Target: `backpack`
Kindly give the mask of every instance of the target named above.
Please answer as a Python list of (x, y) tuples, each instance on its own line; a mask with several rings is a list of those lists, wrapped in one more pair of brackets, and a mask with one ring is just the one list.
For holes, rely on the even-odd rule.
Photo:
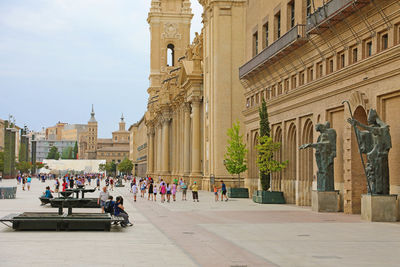
[(107, 213), (114, 214), (114, 205), (113, 201), (106, 201), (104, 208), (104, 211)]

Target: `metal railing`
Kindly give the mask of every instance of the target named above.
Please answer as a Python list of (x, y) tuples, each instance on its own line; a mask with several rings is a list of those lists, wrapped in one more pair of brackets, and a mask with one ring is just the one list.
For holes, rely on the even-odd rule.
[(324, 5), (320, 7), (313, 13), (307, 18), (307, 24), (306, 31), (308, 32), (314, 28), (316, 27), (327, 19), (336, 15), (336, 14), (340, 14), (341, 10), (352, 5), (356, 5), (362, 3), (367, 3), (370, 1), (368, 0), (331, 0)]
[(253, 70), (273, 57), (285, 48), (299, 39), (306, 38), (305, 25), (301, 24), (298, 24), (270, 45), (263, 50), (253, 58), (245, 64), (239, 68), (239, 74), (240, 78), (242, 78)]

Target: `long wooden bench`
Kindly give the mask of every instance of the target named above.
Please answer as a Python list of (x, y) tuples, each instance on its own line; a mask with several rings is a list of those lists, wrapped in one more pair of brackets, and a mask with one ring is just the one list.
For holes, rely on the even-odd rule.
[[(0, 218), (0, 222), (16, 230), (54, 230), (58, 231), (65, 230), (95, 230), (110, 231), (112, 222), (122, 222), (124, 218), (116, 216), (111, 216), (110, 214), (94, 213), (81, 213), (65, 214), (59, 215), (58, 213), (40, 212), (27, 212), (23, 213), (14, 213)], [(12, 222), (12, 226), (6, 224)]]

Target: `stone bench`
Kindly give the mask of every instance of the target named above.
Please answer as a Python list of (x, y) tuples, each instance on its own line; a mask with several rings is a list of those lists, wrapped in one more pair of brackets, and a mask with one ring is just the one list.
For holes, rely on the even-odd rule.
[(64, 214), (60, 215), (56, 213), (42, 212), (25, 212), (18, 214), (10, 214), (4, 217), (0, 218), (0, 222), (4, 223), (12, 223), (12, 228), (16, 230), (54, 230), (58, 231), (63, 230), (91, 230), (110, 231), (112, 222), (122, 222), (124, 218), (116, 216), (111, 216), (110, 214), (76, 213), (68, 215)]
[(15, 199), (16, 197), (16, 195), (17, 187), (0, 187), (0, 199)]

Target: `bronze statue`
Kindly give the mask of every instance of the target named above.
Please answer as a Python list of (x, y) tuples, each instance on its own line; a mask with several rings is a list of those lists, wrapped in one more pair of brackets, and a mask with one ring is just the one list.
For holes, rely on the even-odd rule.
[[(356, 135), (360, 154), (367, 154), (367, 164), (365, 168), (365, 172), (368, 184), (368, 193), (372, 194), (385, 195), (389, 195), (389, 177), (388, 154), (392, 146), (389, 126), (380, 119), (375, 109), (370, 109), (368, 116), (368, 125), (363, 124), (353, 118), (349, 118), (348, 121), (354, 128)], [(358, 127), (363, 129), (366, 131), (361, 131)]]
[(300, 146), (300, 149), (305, 149), (311, 147), (316, 149), (315, 155), (318, 168), (317, 177), (317, 191), (334, 191), (334, 159), (336, 156), (336, 131), (330, 127), (330, 123), (327, 122), (324, 124), (317, 123), (315, 127), (317, 131), (321, 133), (317, 140), (317, 143), (305, 144)]

